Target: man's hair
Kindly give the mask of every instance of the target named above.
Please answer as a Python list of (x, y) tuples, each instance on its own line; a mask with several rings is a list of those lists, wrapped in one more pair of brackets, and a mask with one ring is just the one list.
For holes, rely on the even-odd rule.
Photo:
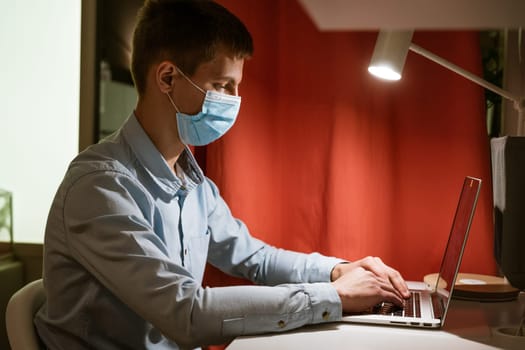
[(131, 64), (131, 72), (137, 90), (140, 96), (145, 92), (147, 73), (152, 64), (164, 60), (171, 60), (186, 74), (192, 76), (199, 65), (213, 59), (218, 49), (222, 47), (235, 57), (240, 58), (250, 57), (253, 53), (252, 37), (243, 23), (234, 15), (222, 6), (212, 1), (206, 0), (146, 0), (143, 6), (138, 12), (137, 21), (133, 37), (133, 46)]

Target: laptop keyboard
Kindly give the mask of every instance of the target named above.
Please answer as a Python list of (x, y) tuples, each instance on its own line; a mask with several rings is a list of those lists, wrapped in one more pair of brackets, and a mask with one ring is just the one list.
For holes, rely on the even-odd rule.
[(420, 294), (416, 292), (411, 292), (411, 296), (405, 302), (404, 307), (399, 307), (392, 303), (386, 302), (381, 303), (377, 305), (373, 308), (373, 313), (377, 314), (394, 316), (417, 317), (421, 317), (420, 298)]

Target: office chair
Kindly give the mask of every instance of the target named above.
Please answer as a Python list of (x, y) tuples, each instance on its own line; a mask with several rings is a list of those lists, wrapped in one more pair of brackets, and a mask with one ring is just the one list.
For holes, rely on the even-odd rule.
[(9, 342), (12, 350), (39, 350), (40, 348), (38, 335), (33, 323), (33, 318), (35, 314), (44, 302), (46, 297), (43, 285), (42, 278), (29, 283), (16, 292), (9, 300), (6, 311), (6, 325)]

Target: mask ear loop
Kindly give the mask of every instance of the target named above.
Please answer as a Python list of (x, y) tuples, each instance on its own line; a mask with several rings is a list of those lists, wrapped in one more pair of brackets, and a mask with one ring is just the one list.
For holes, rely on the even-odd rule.
[(169, 93), (170, 92), (166, 92), (166, 95), (170, 101), (172, 105), (175, 109), (177, 113), (180, 113), (180, 111), (175, 104), (172, 98)]
[(189, 82), (197, 89), (203, 93), (205, 95), (206, 95), (206, 91), (200, 87), (196, 84), (188, 77), (177, 67), (175, 67), (178, 72)]

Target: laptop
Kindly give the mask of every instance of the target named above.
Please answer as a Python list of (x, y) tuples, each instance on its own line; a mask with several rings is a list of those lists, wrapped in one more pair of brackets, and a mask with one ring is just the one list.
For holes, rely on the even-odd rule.
[(423, 282), (407, 281), (411, 296), (402, 309), (390, 303), (381, 303), (366, 312), (357, 314), (344, 314), (343, 322), (363, 323), (426, 328), (439, 328), (443, 326), (447, 313), (466, 242), (474, 214), (482, 180), (468, 176), (464, 180), (447, 245), (442, 260), (440, 271), (435, 286), (430, 286)]

